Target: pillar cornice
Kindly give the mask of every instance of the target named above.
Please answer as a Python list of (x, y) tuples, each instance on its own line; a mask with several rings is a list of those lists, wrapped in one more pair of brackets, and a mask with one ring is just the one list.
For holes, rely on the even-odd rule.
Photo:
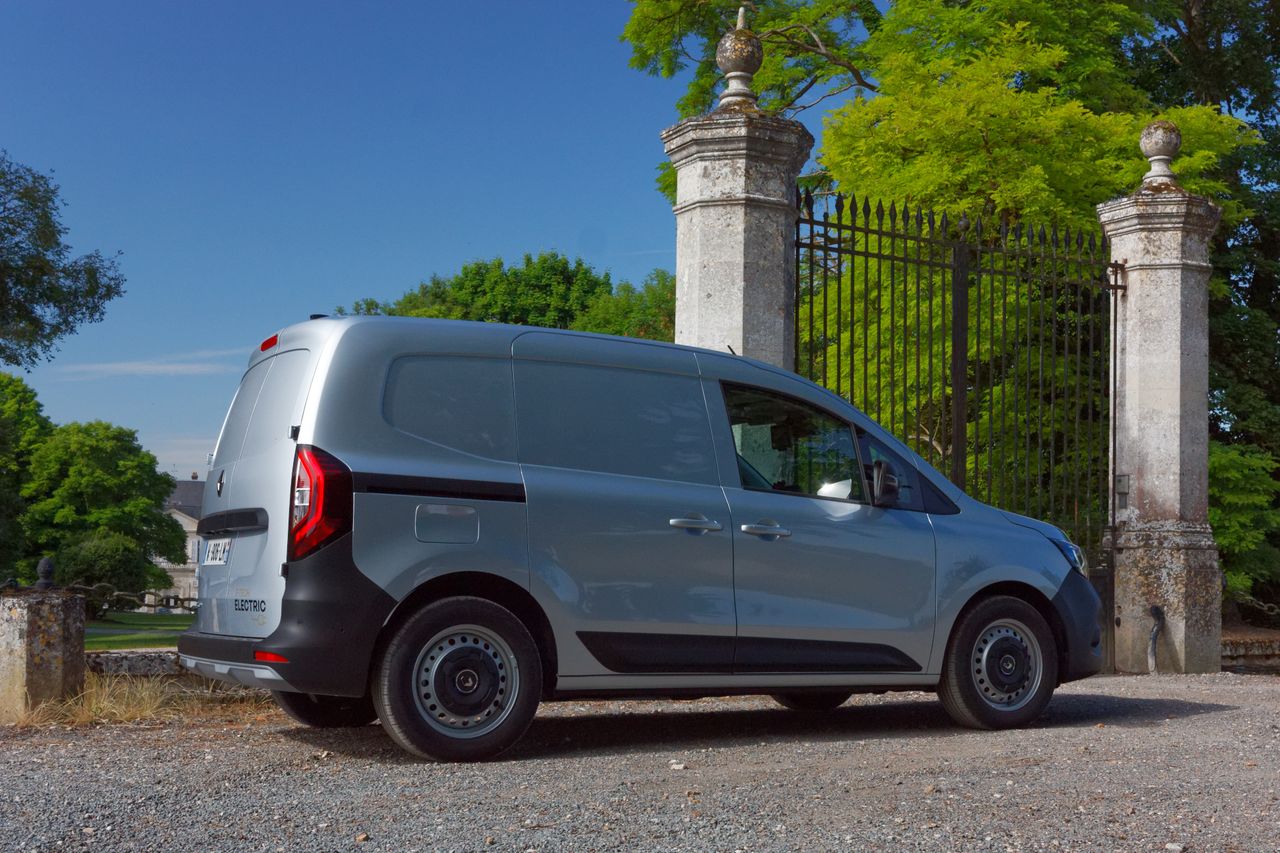
[(1177, 231), (1211, 235), (1216, 229), (1221, 217), (1221, 209), (1207, 198), (1183, 192), (1160, 192), (1140, 191), (1132, 195), (1116, 199), (1096, 206), (1099, 220), (1108, 239), (1113, 240), (1136, 232), (1161, 231)]

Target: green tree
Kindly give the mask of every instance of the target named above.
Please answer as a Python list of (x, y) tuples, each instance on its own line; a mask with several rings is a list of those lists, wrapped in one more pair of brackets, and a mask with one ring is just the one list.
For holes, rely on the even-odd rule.
[(1223, 561), (1228, 596), (1239, 598), (1255, 593), (1255, 584), (1280, 582), (1280, 551), (1271, 540), (1275, 533), (1280, 532), (1280, 509), (1276, 506), (1280, 491), (1280, 484), (1273, 475), (1279, 465), (1271, 454), (1258, 448), (1239, 444), (1229, 445), (1214, 441), (1210, 446), (1209, 469), (1210, 474), (1209, 517)]
[(55, 580), (60, 584), (94, 585), (105, 582), (119, 591), (138, 592), (149, 589), (163, 589), (172, 585), (172, 578), (151, 560), (136, 540), (121, 533), (101, 530), (68, 537), (55, 555)]
[(23, 538), (19, 519), (25, 507), (20, 492), (28, 478), (31, 456), (37, 446), (52, 430), (52, 424), (44, 415), (34, 390), (18, 377), (0, 372), (0, 581), (15, 576), (16, 565), (23, 552)]
[(124, 279), (114, 259), (95, 251), (75, 258), (64, 238), (68, 230), (60, 221), (59, 187), (47, 176), (13, 161), (0, 149), (0, 363), (29, 368), (51, 353), (58, 339), (74, 332), (82, 324), (101, 320), (107, 302), (123, 293)]
[(626, 282), (619, 284), (611, 293), (599, 292), (587, 306), (572, 322), (570, 327), (576, 330), (664, 341), (674, 341), (675, 277), (667, 271), (655, 269), (647, 276), (639, 289)]
[(507, 266), (501, 258), (466, 264), (458, 274), (447, 278), (436, 275), (393, 302), (381, 303), (371, 299), (358, 300), (350, 313), (442, 318), (566, 328), (587, 306), (597, 294), (611, 292), (610, 275), (597, 273), (581, 259), (571, 261), (555, 252), (546, 252), (534, 257), (526, 253), (521, 266)]
[(23, 568), (29, 579), (39, 555), (54, 554), (82, 560), (93, 554), (116, 554), (122, 566), (130, 559), (162, 557), (173, 562), (185, 562), (185, 536), (179, 524), (164, 512), (164, 503), (174, 487), (173, 477), (157, 471), (155, 457), (139, 445), (135, 431), (98, 421), (60, 425), (31, 454), (29, 478), (21, 491), (27, 506), (20, 520), (27, 544), (28, 557)]
[(368, 298), (355, 301), (350, 309), (336, 308), (339, 314), (430, 317), (541, 326), (669, 341), (674, 339), (675, 280), (669, 272), (654, 269), (638, 289), (625, 281), (614, 288), (607, 273), (598, 273), (580, 258), (571, 261), (555, 252), (524, 256), (522, 266), (507, 266), (501, 258), (469, 263), (457, 274), (449, 277), (435, 276), (390, 303)]
[[(1183, 130), (1185, 155), (1175, 162), (1180, 181), (1191, 190), (1218, 198), (1233, 221), (1243, 214), (1215, 170), (1222, 158), (1253, 139), (1246, 125), (1207, 106), (1185, 106), (1159, 111), (1124, 82), (1120, 55), (1098, 51), (1097, 43), (1118, 42), (1121, 34), (1138, 23), (1125, 5), (1099, 4), (991, 2), (978, 9), (941, 0), (902, 0), (891, 7), (880, 27), (863, 45), (863, 54), (877, 70), (879, 90), (874, 98), (857, 98), (827, 114), (820, 160), (837, 185), (870, 197), (996, 217), (1001, 223), (1022, 220), (1038, 224), (1096, 230), (1094, 205), (1133, 190), (1147, 166), (1135, 144), (1141, 128), (1155, 117), (1170, 118)], [(1097, 80), (1113, 80), (1113, 88), (1099, 89)]]

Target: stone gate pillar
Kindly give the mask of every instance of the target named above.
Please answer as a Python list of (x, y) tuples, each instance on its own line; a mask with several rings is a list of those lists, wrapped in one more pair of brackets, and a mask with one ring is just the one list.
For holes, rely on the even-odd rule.
[(1208, 293), (1210, 241), (1220, 217), (1220, 209), (1206, 198), (1188, 194), (1177, 184), (1168, 164), (1181, 147), (1181, 135), (1174, 124), (1157, 120), (1143, 131), (1140, 146), (1153, 165), (1135, 194), (1099, 205), (1098, 212), (1114, 260), (1125, 262), (1124, 286), (1115, 302), (1117, 332), (1112, 345), (1117, 380), (1114, 395), (1113, 505), (1117, 526), (1111, 538), (1115, 556), (1115, 668), (1122, 672), (1147, 672), (1149, 638), (1156, 619), (1165, 620), (1155, 651), (1159, 670), (1181, 672), (1216, 672), (1220, 669), (1221, 578), (1216, 547), (1208, 520)]
[(794, 369), (795, 205), (796, 180), (815, 140), (801, 123), (761, 113), (749, 83), (764, 58), (760, 42), (746, 27), (742, 11), (737, 26), (720, 41), (716, 61), (729, 82), (714, 112), (685, 120), (661, 133), (666, 151), (677, 172), (677, 198), (674, 210), (677, 225), (675, 342), (746, 355), (789, 370)]

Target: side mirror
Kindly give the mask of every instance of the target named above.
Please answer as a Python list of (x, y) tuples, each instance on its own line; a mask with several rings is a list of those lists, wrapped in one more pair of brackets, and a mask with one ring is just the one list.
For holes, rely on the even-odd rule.
[(891, 507), (897, 505), (899, 497), (899, 482), (893, 467), (888, 461), (878, 460), (873, 463), (873, 481), (872, 485), (873, 499), (873, 505), (879, 507)]

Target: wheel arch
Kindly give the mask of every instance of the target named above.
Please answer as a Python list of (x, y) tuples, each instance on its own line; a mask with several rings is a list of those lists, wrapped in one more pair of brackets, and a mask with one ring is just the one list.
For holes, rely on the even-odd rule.
[(535, 641), (542, 663), (542, 693), (545, 698), (554, 688), (558, 671), (555, 638), (548, 619), (541, 607), (529, 592), (515, 583), (500, 576), (481, 572), (456, 572), (436, 577), (420, 585), (396, 605), (382, 627), (374, 651), (370, 673), (376, 670), (376, 661), (380, 659), (390, 639), (401, 625), (425, 606), (448, 597), (467, 596), (488, 600), (509, 610), (521, 621)]
[(990, 584), (974, 592), (959, 610), (948, 631), (945, 650), (949, 652), (952, 638), (966, 614), (982, 601), (992, 597), (1003, 595), (1019, 599), (1034, 607), (1046, 621), (1053, 635), (1058, 666), (1059, 684), (1067, 668), (1068, 660), (1067, 631), (1060, 615), (1048, 597), (1034, 586), (1020, 581), (1008, 580)]

